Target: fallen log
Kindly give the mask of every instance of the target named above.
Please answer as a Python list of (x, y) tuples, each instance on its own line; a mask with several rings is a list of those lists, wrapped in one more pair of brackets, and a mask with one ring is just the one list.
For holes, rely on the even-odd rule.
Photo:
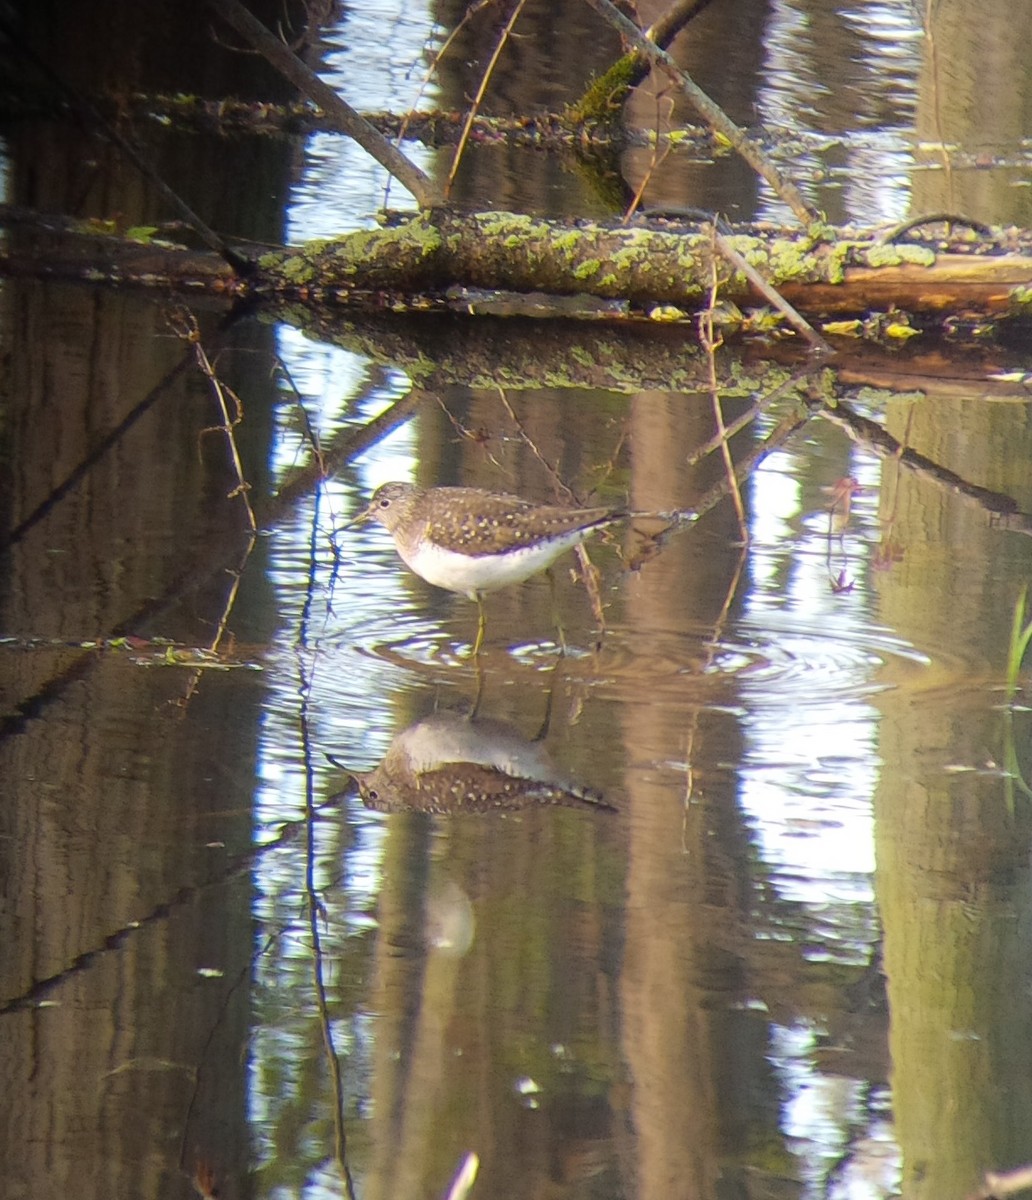
[[(619, 300), (634, 311), (668, 320), (697, 310), (709, 302), (715, 256), (720, 300), (747, 308), (764, 302), (752, 280), (720, 259), (710, 225), (672, 227), (669, 221), (627, 227), (549, 220), (513, 213), (461, 213), (425, 212), (392, 226), (269, 253), (260, 258), (252, 285), (255, 293), (348, 304), (375, 295), (456, 295), (456, 289), (586, 296), (605, 301)], [(863, 320), (873, 311), (899, 310), (917, 320), (949, 314), (966, 319), (1027, 317), (1032, 303), (1032, 242), (1028, 233), (964, 234), (946, 241), (918, 238), (892, 243), (849, 230), (827, 231), (827, 239), (816, 242), (804, 233), (757, 226), (724, 235), (729, 244), (794, 307), (811, 318), (852, 316)]]
[[(712, 225), (662, 219), (627, 226), (550, 220), (514, 213), (425, 211), (378, 228), (285, 248), (237, 247), (250, 266), (240, 273), (215, 254), (183, 248), (140, 229), (119, 236), (93, 225), (48, 218), (33, 229), (27, 215), (0, 209), (0, 223), (18, 224), (17, 233), (0, 246), (0, 274), (72, 279), (115, 286), (141, 286), (240, 299), (411, 311), (437, 310), (497, 314), (500, 296), (534, 297), (534, 305), (516, 306), (523, 315), (686, 320), (710, 303), (715, 268), (718, 300), (725, 305), (725, 325), (740, 324), (733, 310), (759, 307), (765, 303), (754, 282), (721, 255)], [(859, 322), (856, 335), (872, 329), (871, 315), (892, 312), (896, 328), (979, 325), (1027, 320), (1032, 314), (1032, 234), (1024, 230), (993, 231), (908, 229), (897, 242), (849, 229), (827, 230), (824, 241), (778, 227), (755, 225), (727, 231), (722, 238), (793, 306), (814, 321), (835, 319), (834, 332), (843, 332), (847, 317)]]

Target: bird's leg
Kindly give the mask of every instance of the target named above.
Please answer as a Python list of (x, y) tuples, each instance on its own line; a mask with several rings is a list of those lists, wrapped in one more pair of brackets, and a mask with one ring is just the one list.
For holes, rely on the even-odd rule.
[(468, 717), (468, 721), (472, 722), (476, 720), (478, 716), (484, 688), (484, 674), (481, 662), (479, 657), (474, 657), (473, 662), (476, 679), (476, 691), (472, 707)]
[(547, 693), (546, 704), (543, 718), (539, 729), (532, 740), (536, 742), (543, 741), (549, 732), (554, 706), (555, 692), (560, 669), (563, 659), (559, 656), (553, 665)]
[(559, 610), (555, 576), (553, 569), (549, 567), (546, 572), (549, 581), (553, 620), (555, 625), (560, 653), (560, 657), (564, 657), (567, 649), (564, 631)]
[(478, 609), (478, 627), (477, 634), (472, 653), (475, 660), (478, 656), (483, 642), (486, 624), (486, 620), (482, 597), (478, 591), (474, 596)]

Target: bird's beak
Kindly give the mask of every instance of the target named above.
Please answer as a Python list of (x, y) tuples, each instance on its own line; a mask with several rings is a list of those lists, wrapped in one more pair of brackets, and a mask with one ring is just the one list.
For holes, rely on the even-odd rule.
[(357, 792), (360, 779), (364, 777), (364, 773), (356, 773), (349, 768), (340, 760), (327, 752), (325, 756), (328, 762), (347, 777), (347, 782), (344, 787), (332, 795), (326, 804), (340, 803), (353, 797)]
[(371, 519), (375, 510), (375, 505), (371, 503), (364, 509), (355, 516), (343, 524), (340, 528), (347, 529), (364, 523)]

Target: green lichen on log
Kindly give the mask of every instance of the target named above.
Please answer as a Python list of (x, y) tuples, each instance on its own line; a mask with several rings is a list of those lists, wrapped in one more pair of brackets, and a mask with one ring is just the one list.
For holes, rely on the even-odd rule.
[(358, 285), (364, 288), (396, 286), (399, 281), (419, 274), (425, 266), (441, 249), (442, 239), (429, 214), (421, 213), (400, 225), (354, 232), (336, 238), (311, 241), (300, 247), (270, 253), (260, 257), (258, 265), (265, 279), (274, 289), (279, 285), (288, 288), (319, 288)]
[(602, 263), (596, 259), (589, 259), (580, 263), (574, 268), (573, 273), (574, 277), (579, 280), (586, 280), (599, 273), (602, 267)]
[[(704, 302), (711, 286), (713, 256), (717, 258), (720, 300), (746, 307), (760, 302), (759, 285), (734, 265), (744, 259), (769, 285), (791, 291), (793, 304), (804, 303), (810, 285), (819, 290), (821, 314), (849, 311), (849, 269), (885, 270), (885, 286), (905, 289), (915, 267), (939, 269), (937, 255), (926, 246), (885, 246), (853, 236), (817, 244), (803, 234), (738, 232), (714, 241), (710, 227), (570, 223), (531, 215), (502, 212), (466, 213), (438, 210), (414, 215), (397, 225), (359, 232), (266, 255), (260, 261), (254, 291), (336, 302), (373, 296), (442, 298), (454, 289), (503, 293), (542, 293), (558, 297), (586, 295), (647, 310), (670, 304), (688, 312)], [(1028, 303), (1019, 292), (1013, 304)], [(724, 242), (735, 254), (721, 254)], [(866, 293), (860, 304), (870, 307)]]
[(926, 246), (885, 244), (870, 246), (863, 250), (859, 257), (866, 266), (874, 268), (896, 266), (907, 264), (929, 267), (935, 264), (936, 258), (934, 251)]
[[(807, 238), (782, 237), (769, 240), (735, 234), (726, 238), (730, 246), (734, 249), (771, 284), (776, 287), (792, 282), (796, 283), (841, 282), (843, 266), (849, 251), (843, 250), (839, 256), (833, 247), (822, 246), (816, 249)], [(745, 280), (738, 274), (735, 279), (740, 286), (744, 286)]]
[[(421, 213), (394, 227), (363, 231), (264, 256), (259, 262), (265, 289), (323, 293), (381, 289), (395, 291), (465, 287), (568, 295), (580, 293), (638, 303), (672, 303), (691, 306), (708, 290), (711, 243), (708, 231), (671, 232), (642, 227), (586, 225), (572, 229), (564, 223), (522, 214), (504, 212), (462, 213)], [(773, 279), (806, 278), (818, 271), (798, 249), (803, 243), (788, 239), (772, 244), (757, 238), (738, 237), (734, 245)], [(748, 289), (744, 279), (731, 281), (738, 292)]]

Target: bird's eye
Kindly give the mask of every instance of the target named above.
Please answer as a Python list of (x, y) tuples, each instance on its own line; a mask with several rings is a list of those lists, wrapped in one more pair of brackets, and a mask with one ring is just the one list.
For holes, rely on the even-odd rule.
[(382, 498), (379, 503), (379, 508), (384, 509), (389, 508), (391, 504), (391, 500), (388, 498)]
[(379, 798), (379, 792), (375, 789), (369, 789), (367, 792), (367, 798), (371, 801), (376, 802)]

